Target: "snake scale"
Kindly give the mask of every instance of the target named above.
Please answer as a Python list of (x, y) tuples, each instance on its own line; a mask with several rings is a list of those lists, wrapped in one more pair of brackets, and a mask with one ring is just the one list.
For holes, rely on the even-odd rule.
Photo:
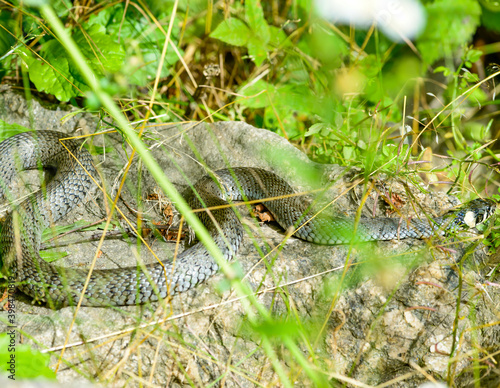
[[(19, 134), (0, 142), (0, 198), (9, 197), (8, 187), (19, 171), (43, 167), (56, 172), (53, 178), (41, 189), (25, 200), (8, 214), (3, 224), (0, 240), (0, 252), (3, 262), (3, 270), (15, 280), (18, 289), (39, 301), (46, 302), (53, 306), (77, 304), (88, 274), (87, 270), (60, 267), (46, 262), (38, 255), (42, 231), (62, 218), (85, 198), (93, 183), (90, 176), (97, 177), (90, 153), (76, 140), (59, 141), (67, 134), (51, 131), (39, 131)], [(483, 221), (494, 212), (496, 205), (490, 200), (475, 200), (456, 211), (453, 215), (422, 221), (401, 222), (398, 218), (361, 219), (354, 234), (354, 220), (337, 217), (314, 216), (302, 199), (296, 196), (284, 197), (295, 192), (287, 182), (275, 174), (262, 169), (241, 167), (216, 171), (216, 180), (206, 176), (193, 186), (198, 195), (191, 192), (187, 199), (193, 209), (227, 204), (227, 198), (232, 201), (257, 200), (274, 197), (282, 198), (266, 202), (266, 206), (284, 230), (295, 229), (294, 236), (315, 243), (332, 245), (363, 241), (432, 237), (436, 232), (443, 234), (442, 228), (458, 228), (466, 224), (470, 226)], [(218, 266), (201, 242), (179, 254), (175, 261), (151, 264), (145, 268), (134, 267), (93, 271), (83, 301), (84, 306), (130, 305), (152, 301), (190, 289), (216, 273)], [(231, 207), (211, 211), (217, 226), (205, 212), (198, 213), (226, 260), (231, 260), (238, 250), (244, 234), (242, 225)]]

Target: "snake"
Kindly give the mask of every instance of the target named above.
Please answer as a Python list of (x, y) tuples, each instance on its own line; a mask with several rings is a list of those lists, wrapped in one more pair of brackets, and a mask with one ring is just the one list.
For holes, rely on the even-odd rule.
[[(19, 133), (0, 142), (0, 197), (14, 202), (9, 188), (20, 171), (41, 168), (51, 171), (52, 179), (8, 212), (2, 225), (0, 240), (0, 252), (2, 260), (2, 271), (17, 288), (37, 301), (54, 307), (80, 304), (91, 306), (125, 306), (157, 301), (190, 289), (205, 281), (216, 273), (220, 268), (203, 243), (197, 242), (172, 259), (147, 265), (122, 268), (93, 270), (84, 293), (83, 292), (89, 270), (58, 266), (43, 260), (39, 254), (42, 231), (57, 222), (78, 205), (84, 201), (98, 176), (90, 153), (79, 140), (69, 139), (66, 133), (45, 130)], [(225, 260), (231, 260), (236, 254), (244, 236), (244, 229), (234, 209), (227, 205), (236, 201), (265, 201), (266, 207), (280, 226), (295, 237), (315, 244), (332, 245), (371, 241), (413, 238), (422, 239), (464, 228), (473, 227), (489, 218), (495, 211), (496, 203), (489, 199), (476, 199), (440, 217), (403, 221), (399, 218), (389, 217), (352, 219), (347, 217), (326, 215), (314, 212), (303, 198), (297, 195), (292, 187), (278, 175), (265, 169), (246, 167), (225, 168), (202, 178), (187, 191), (186, 200), (192, 209), (212, 208), (210, 212), (197, 212), (198, 216), (207, 229)]]

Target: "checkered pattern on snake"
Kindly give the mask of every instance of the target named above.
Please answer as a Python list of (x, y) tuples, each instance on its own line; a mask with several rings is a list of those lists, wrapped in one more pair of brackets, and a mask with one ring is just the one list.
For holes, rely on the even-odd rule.
[[(17, 171), (42, 167), (57, 171), (47, 185), (16, 207), (16, 211), (8, 214), (3, 226), (0, 241), (0, 252), (3, 262), (3, 270), (15, 278), (18, 289), (40, 301), (56, 306), (77, 304), (89, 271), (82, 269), (64, 268), (46, 262), (38, 255), (42, 231), (62, 218), (85, 198), (93, 183), (90, 176), (97, 177), (90, 153), (76, 140), (59, 141), (69, 135), (53, 131), (39, 131), (19, 134), (0, 143), (0, 198), (9, 196), (8, 186), (17, 175)], [(476, 200), (455, 212), (452, 217), (441, 217), (431, 220), (406, 222), (396, 218), (361, 219), (355, 230), (354, 220), (338, 217), (315, 216), (300, 197), (288, 195), (295, 193), (288, 183), (274, 173), (262, 169), (241, 167), (220, 170), (215, 173), (216, 179), (206, 176), (193, 186), (198, 195), (191, 192), (187, 199), (192, 208), (212, 207), (226, 204), (230, 201), (257, 200), (280, 197), (264, 204), (285, 231), (293, 227), (295, 237), (318, 244), (343, 244), (366, 241), (432, 237), (444, 223), (449, 228), (457, 228), (470, 221), (482, 221), (492, 214), (496, 205), (490, 200)], [(206, 280), (217, 272), (218, 266), (201, 242), (178, 255), (174, 263), (170, 260), (148, 265), (142, 271), (136, 267), (93, 271), (82, 304), (95, 306), (130, 305), (152, 301), (187, 290)], [(242, 226), (233, 210), (227, 207), (210, 211), (218, 225), (214, 224), (207, 212), (198, 213), (226, 260), (231, 260), (238, 250), (244, 234)]]

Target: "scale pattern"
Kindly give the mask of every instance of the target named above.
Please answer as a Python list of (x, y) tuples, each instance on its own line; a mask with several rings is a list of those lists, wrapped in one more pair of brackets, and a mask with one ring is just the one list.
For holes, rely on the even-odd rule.
[[(57, 172), (45, 187), (23, 202), (5, 220), (0, 238), (0, 253), (3, 260), (3, 270), (16, 278), (18, 289), (38, 300), (56, 306), (77, 304), (89, 271), (81, 269), (64, 268), (47, 263), (38, 255), (42, 231), (62, 218), (85, 198), (93, 183), (91, 177), (97, 177), (90, 154), (75, 140), (61, 140), (66, 134), (53, 131), (20, 133), (0, 143), (0, 199), (9, 195), (8, 187), (19, 171), (43, 167)], [(427, 238), (447, 230), (461, 228), (467, 219), (482, 222), (494, 212), (496, 206), (491, 200), (475, 200), (449, 215), (425, 221), (413, 220), (409, 223), (393, 218), (361, 219), (356, 228), (353, 220), (337, 217), (315, 216), (299, 196), (285, 197), (295, 192), (288, 183), (274, 173), (257, 168), (236, 168), (216, 171), (215, 177), (207, 176), (198, 181), (187, 196), (188, 202), (193, 209), (223, 205), (233, 201), (260, 200), (276, 197), (281, 198), (264, 203), (284, 230), (294, 229), (294, 236), (313, 243), (330, 245), (369, 241), (411, 238)], [(202, 243), (199, 243), (179, 254), (175, 261), (151, 264), (142, 269), (135, 267), (93, 271), (82, 304), (91, 306), (132, 305), (156, 300), (185, 291), (203, 282), (217, 272), (218, 266)], [(234, 211), (228, 207), (211, 211), (216, 226), (207, 212), (197, 213), (226, 259), (231, 260), (237, 252), (243, 237), (243, 228)]]

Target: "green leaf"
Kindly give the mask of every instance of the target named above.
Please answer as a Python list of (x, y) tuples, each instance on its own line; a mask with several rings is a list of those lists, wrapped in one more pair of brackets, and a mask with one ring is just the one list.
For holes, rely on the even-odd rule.
[(477, 62), (482, 57), (483, 53), (481, 50), (471, 49), (467, 51), (466, 56), (466, 61), (473, 63)]
[(45, 229), (42, 233), (41, 239), (42, 241), (46, 241), (46, 240), (75, 229), (81, 228), (88, 224), (88, 222), (84, 220), (80, 220), (68, 225), (58, 225)]
[[(55, 372), (51, 370), (48, 366), (50, 359), (50, 354), (43, 354), (27, 345), (17, 344), (14, 339), (14, 344), (12, 347), (11, 337), (7, 334), (0, 334), (0, 373), (7, 376), (12, 375), (17, 379), (26, 379), (43, 378), (51, 380), (55, 380), (56, 378)], [(11, 365), (15, 365), (14, 373), (9, 369)], [(14, 360), (14, 363), (7, 364), (10, 360)]]
[(296, 84), (290, 82), (279, 87), (273, 99), (275, 106), (284, 106), (288, 111), (307, 112), (314, 114), (318, 114), (321, 107), (317, 98), (306, 83)]
[(360, 69), (367, 78), (377, 78), (382, 70), (383, 64), (380, 58), (376, 55), (370, 54), (363, 58), (360, 62)]
[(493, 11), (488, 9), (483, 9), (482, 15), (481, 17), (483, 25), (488, 29), (495, 30), (493, 31), (500, 32), (500, 10)]
[(6, 123), (5, 121), (1, 120), (0, 121), (0, 142), (8, 138), (20, 133), (30, 131), (30, 129), (14, 123), (15, 124)]
[(323, 129), (328, 127), (327, 124), (323, 123), (316, 123), (311, 126), (305, 134), (306, 137), (309, 136), (320, 133)]
[[(79, 94), (72, 84), (74, 80), (69, 71), (69, 63), (67, 57), (61, 54), (66, 52), (64, 50), (56, 40), (51, 40), (44, 44), (44, 49), (50, 51), (54, 49), (53, 54), (50, 54), (50, 59), (45, 61), (29, 56), (23, 58), (28, 65), (30, 79), (35, 85), (37, 90), (52, 94), (60, 101), (66, 101)], [(57, 53), (60, 55), (52, 55)]]
[(487, 10), (491, 11), (492, 12), (500, 12), (500, 3), (496, 0), (480, 0), (481, 5)]
[(210, 34), (210, 37), (220, 40), (224, 42), (232, 45), (241, 47), (246, 45), (252, 35), (250, 29), (241, 20), (234, 18), (228, 18), (219, 24), (215, 30)]
[(292, 45), (290, 41), (287, 41), (287, 36), (284, 31), (280, 28), (273, 26), (268, 26), (269, 31), (270, 35), (269, 45), (276, 48), (284, 44), (287, 46), (291, 46)]
[(245, 0), (245, 16), (247, 21), (250, 28), (254, 34), (254, 38), (259, 39), (264, 47), (270, 41), (270, 34), (269, 27), (265, 19), (262, 7), (259, 0)]
[(15, 22), (12, 18), (12, 13), (3, 11), (0, 14), (0, 56), (1, 56), (8, 52), (12, 47), (15, 44), (16, 40), (12, 34), (14, 33), (15, 29)]
[(347, 43), (343, 40), (335, 33), (325, 26), (318, 24), (313, 24), (310, 29), (310, 33), (304, 36), (306, 38), (302, 43), (301, 48), (314, 57), (320, 59), (322, 63), (332, 68), (338, 68), (342, 63), (344, 57), (349, 54), (349, 49)]
[(470, 71), (464, 71), (462, 74), (463, 78), (468, 82), (473, 83), (479, 82), (479, 77), (477, 74), (469, 72)]
[(125, 53), (122, 45), (116, 43), (113, 38), (107, 35), (104, 27), (97, 25), (93, 25), (86, 31), (78, 30), (73, 37), (76, 43), (86, 58), (88, 63), (97, 74), (102, 74), (105, 72), (114, 72), (119, 70), (122, 68), (125, 56)]
[(447, 76), (451, 74), (451, 70), (448, 68), (444, 66), (439, 66), (434, 69), (434, 73), (437, 73), (442, 72), (444, 76)]
[(417, 40), (417, 46), (426, 64), (432, 64), (437, 60), (444, 57), (451, 57), (455, 50), (470, 41), (480, 22), (481, 9), (476, 0), (437, 0), (426, 5), (428, 16), (426, 28), (424, 32)]
[[(62, 46), (56, 39), (51, 39), (42, 44), (40, 55), (42, 59), (33, 57), (29, 51), (23, 48), (18, 50), (19, 55), (27, 65), (30, 79), (35, 85), (38, 90), (54, 95), (59, 101), (67, 101), (73, 97), (81, 95), (90, 89)], [(87, 31), (77, 30), (73, 37), (94, 73), (99, 77), (105, 73), (119, 70), (123, 65), (125, 54), (122, 46), (113, 41), (112, 37), (106, 35), (104, 28), (97, 25), (91, 25)]]
[(240, 89), (239, 93), (249, 97), (248, 99), (244, 99), (240, 101), (239, 100), (240, 104), (249, 108), (263, 108), (269, 106), (269, 99), (273, 97), (276, 90), (275, 86), (266, 82), (262, 80), (252, 83), (248, 86), (244, 86)]
[[(124, 7), (122, 3), (118, 3), (105, 9), (97, 14), (93, 15), (89, 18), (88, 25), (97, 25), (105, 27), (106, 34), (113, 37), (113, 40), (120, 41), (126, 50), (126, 54), (122, 69), (123, 74), (127, 77), (127, 81), (133, 84), (143, 86), (150, 82), (156, 76), (161, 55), (161, 51), (166, 37), (164, 33), (141, 14), (129, 8), (125, 17), (123, 17)], [(160, 77), (167, 77), (170, 73), (170, 68), (174, 66), (180, 58), (170, 44), (164, 59), (164, 66), (161, 70)], [(175, 20), (172, 32), (171, 41), (175, 41), (179, 29)], [(177, 50), (182, 57), (182, 50), (177, 47)]]
[(351, 146), (344, 146), (342, 149), (344, 159), (348, 161), (355, 155), (355, 151), (353, 147)]
[(266, 46), (261, 40), (256, 37), (251, 37), (247, 45), (249, 53), (250, 56), (257, 66), (260, 66), (265, 59), (267, 59), (267, 53)]
[(282, 321), (266, 322), (262, 323), (253, 327), (254, 330), (261, 335), (272, 338), (282, 338), (289, 337), (293, 338), (300, 335), (299, 326), (295, 322), (291, 321)]
[(56, 261), (65, 257), (68, 256), (68, 252), (63, 252), (51, 250), (45, 250), (39, 252), (41, 258), (45, 261), (49, 263)]

